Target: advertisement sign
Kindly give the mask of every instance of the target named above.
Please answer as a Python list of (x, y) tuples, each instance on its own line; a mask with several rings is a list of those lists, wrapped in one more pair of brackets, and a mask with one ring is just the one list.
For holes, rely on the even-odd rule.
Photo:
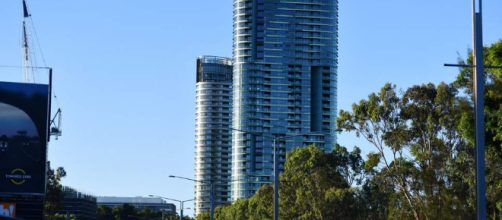
[(0, 203), (0, 216), (11, 217), (16, 217), (16, 204), (14, 203)]
[(48, 136), (48, 129), (49, 89), (48, 85), (37, 84), (19, 83), (0, 82), (0, 193), (45, 194), (46, 158)]

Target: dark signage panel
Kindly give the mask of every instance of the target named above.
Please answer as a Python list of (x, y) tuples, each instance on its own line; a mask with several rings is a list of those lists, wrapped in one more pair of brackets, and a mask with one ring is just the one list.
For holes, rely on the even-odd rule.
[(48, 129), (49, 89), (48, 85), (21, 83), (0, 82), (0, 194), (4, 193), (9, 194), (13, 193), (32, 194), (45, 194), (46, 158), (48, 136)]

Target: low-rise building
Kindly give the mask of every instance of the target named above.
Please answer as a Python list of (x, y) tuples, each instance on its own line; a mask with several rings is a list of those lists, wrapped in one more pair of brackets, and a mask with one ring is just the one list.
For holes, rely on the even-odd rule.
[(76, 217), (76, 219), (83, 220), (95, 220), (96, 218), (97, 204), (97, 200), (95, 196), (88, 194), (80, 192), (70, 187), (65, 186), (61, 189), (63, 194), (62, 209), (58, 213), (65, 215), (72, 215)]
[(143, 209), (147, 208), (155, 212), (176, 213), (176, 205), (169, 203), (160, 198), (148, 197), (97, 197), (97, 204), (107, 206), (111, 208), (117, 207), (126, 204), (133, 206), (138, 209)]

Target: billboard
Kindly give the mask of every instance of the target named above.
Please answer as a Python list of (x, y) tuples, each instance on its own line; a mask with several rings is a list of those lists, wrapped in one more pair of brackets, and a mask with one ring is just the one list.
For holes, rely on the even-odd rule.
[(41, 195), (45, 193), (46, 170), (46, 164), (49, 118), (49, 86), (40, 84), (0, 82), (0, 194), (4, 193), (9, 194), (39, 194)]

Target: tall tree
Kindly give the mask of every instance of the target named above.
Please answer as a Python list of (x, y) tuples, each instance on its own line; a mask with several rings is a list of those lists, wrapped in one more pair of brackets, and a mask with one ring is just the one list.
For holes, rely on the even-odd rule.
[(44, 203), (44, 215), (46, 219), (52, 219), (56, 218), (57, 211), (62, 208), (62, 202), (63, 196), (62, 190), (61, 179), (66, 176), (66, 172), (63, 167), (59, 167), (55, 170), (51, 168), (50, 163), (48, 161), (47, 182), (47, 188), (46, 195)]
[(357, 174), (361, 172), (362, 161), (357, 147), (351, 154), (344, 148), (337, 145), (332, 153), (326, 153), (314, 146), (293, 149), (288, 155), (285, 165), (284, 172), (281, 177), (280, 199), (281, 211), (281, 217), (285, 219), (335, 219), (353, 217), (356, 215), (355, 208), (354, 191), (351, 187), (351, 183), (358, 181)]
[[(249, 218), (248, 215), (248, 206), (249, 202), (248, 199), (237, 199), (233, 204), (224, 206), (217, 207), (215, 211), (215, 218), (219, 220), (246, 220)], [(208, 218), (206, 219), (209, 219), (209, 215)]]
[(414, 86), (405, 91), (403, 95), (398, 95), (394, 86), (387, 84), (377, 93), (370, 94), (367, 100), (363, 100), (352, 106), (352, 112), (341, 111), (337, 123), (338, 127), (350, 131), (354, 131), (359, 136), (363, 137), (374, 146), (377, 152), (370, 154), (371, 163), (378, 173), (374, 177), (376, 181), (389, 186), (395, 190), (395, 194), (391, 196), (389, 214), (389, 218), (396, 218), (434, 219), (441, 216), (449, 218), (465, 217), (463, 211), (471, 214), (472, 207), (463, 203), (467, 195), (459, 197), (457, 189), (466, 187), (457, 176), (455, 164), (458, 156), (468, 148), (458, 129), (461, 114), (459, 106), (464, 105), (465, 100), (456, 98), (457, 91), (451, 86), (442, 83), (437, 86), (430, 84)]
[(267, 184), (261, 187), (256, 193), (255, 195), (249, 198), (248, 202), (247, 215), (249, 220), (271, 220), (273, 217), (273, 195), (274, 191), (271, 185)]
[[(363, 182), (364, 164), (358, 148), (354, 148), (353, 152), (348, 152), (346, 148), (337, 145), (332, 153), (327, 153), (314, 146), (293, 149), (287, 156), (284, 171), (280, 179), (280, 215), (281, 219), (352, 219), (359, 216), (356, 195), (356, 189), (351, 187), (352, 184), (357, 185)], [(238, 200), (233, 204), (216, 208), (216, 219), (227, 220), (272, 219), (273, 213), (273, 188), (266, 183), (251, 198)]]
[[(484, 72), (486, 73), (485, 100), (486, 156), (487, 196), (488, 213), (492, 219), (498, 219), (502, 218), (502, 128), (502, 69), (486, 68)], [(502, 66), (502, 40), (500, 40), (484, 49), (484, 63), (488, 66)], [(463, 68), (457, 78), (453, 85), (462, 90), (472, 101), (472, 87), (473, 83), (472, 76), (472, 68)], [(471, 103), (464, 113), (462, 120), (462, 128), (463, 134), (473, 146), (475, 140), (474, 137), (474, 129), (473, 108)], [(474, 188), (474, 173), (465, 179)], [(460, 60), (461, 64), (472, 64), (472, 56), (469, 56), (467, 60)]]

